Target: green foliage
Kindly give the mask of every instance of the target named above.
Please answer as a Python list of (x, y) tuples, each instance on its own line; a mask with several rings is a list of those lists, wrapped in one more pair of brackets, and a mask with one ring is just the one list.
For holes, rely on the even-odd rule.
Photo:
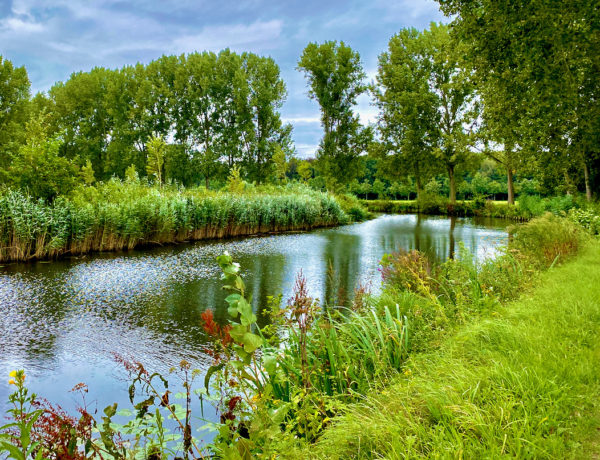
[(25, 132), (24, 128), (29, 116), (30, 83), (25, 67), (14, 67), (10, 61), (0, 55), (0, 181), (7, 180), (5, 173), (12, 155), (17, 153), (21, 144), (25, 141)]
[(87, 160), (85, 165), (81, 167), (81, 176), (85, 185), (92, 185), (95, 181), (95, 177), (93, 168), (91, 163), (90, 160)]
[(578, 209), (574, 208), (569, 211), (568, 216), (569, 220), (579, 225), (588, 231), (593, 235), (597, 235), (600, 234), (600, 215), (597, 210), (595, 210), (592, 208), (582, 208)]
[(9, 402), (12, 407), (8, 411), (13, 422), (0, 427), (0, 452), (7, 453), (7, 458), (11, 458), (17, 460), (27, 460), (31, 458), (40, 459), (44, 458), (43, 452), (39, 447), (39, 442), (33, 438), (33, 431), (34, 425), (41, 415), (43, 411), (40, 409), (34, 409), (36, 394), (30, 394), (25, 384), (25, 374), (23, 370), (11, 371), (9, 385), (15, 385), (16, 389), (8, 398)]
[(230, 173), (227, 180), (227, 190), (231, 193), (239, 194), (243, 192), (245, 188), (245, 183), (241, 176), (241, 172), (240, 171), (239, 166), (236, 165), (231, 168)]
[(365, 220), (369, 218), (370, 214), (366, 207), (355, 197), (349, 194), (342, 194), (340, 195), (336, 195), (336, 199), (342, 208), (345, 213), (349, 216), (352, 221), (356, 222), (360, 222)]
[(598, 137), (598, 106), (596, 99), (600, 85), (597, 52), (600, 42), (597, 32), (600, 22), (596, 2), (590, 1), (556, 3), (548, 1), (516, 1), (509, 4), (492, 0), (482, 0), (475, 5), (471, 0), (440, 0), (443, 11), (454, 16), (453, 27), (456, 35), (466, 46), (466, 56), (476, 70), (479, 90), (484, 103), (484, 115), (491, 140), (501, 145), (499, 161), (511, 171), (520, 166), (536, 169), (540, 179), (570, 182), (568, 176), (575, 172), (583, 184), (589, 201), (592, 197), (590, 166), (596, 157)]
[(13, 156), (9, 171), (9, 183), (29, 193), (35, 198), (40, 198), (51, 201), (61, 194), (67, 194), (75, 187), (79, 169), (69, 160), (59, 155), (59, 150), (63, 140), (60, 134), (50, 138), (47, 133), (48, 129), (47, 116), (42, 113), (30, 120), (26, 126), (26, 142), (20, 146), (18, 152)]
[(413, 354), (406, 364), (404, 374), (383, 389), (375, 389), (359, 404), (351, 406), (323, 436), (318, 443), (288, 450), (290, 457), (303, 458), (452, 458), (458, 451), (466, 458), (593, 458), (598, 450), (596, 428), (598, 424), (598, 368), (595, 363), (599, 352), (598, 321), (599, 316), (598, 291), (600, 284), (600, 247), (594, 243), (576, 260), (542, 275), (537, 287), (521, 300), (494, 311), (492, 315), (463, 326), (433, 349), (421, 354)]
[(566, 219), (547, 213), (522, 225), (515, 227), (511, 230), (512, 235), (511, 246), (532, 260), (533, 264), (545, 267), (553, 265), (558, 261), (562, 261), (577, 252), (583, 241), (583, 234), (578, 226)]
[(227, 237), (285, 230), (296, 230), (335, 225), (347, 221), (347, 216), (333, 196), (298, 186), (260, 188), (242, 195), (208, 191), (204, 188), (180, 190), (174, 187), (150, 187), (140, 182), (122, 182), (115, 179), (106, 183), (75, 189), (69, 199), (59, 198), (50, 205), (15, 190), (0, 191), (0, 260), (25, 260), (60, 256), (66, 252), (77, 254), (93, 251), (126, 249), (153, 242), (170, 242)]
[(158, 136), (152, 136), (146, 145), (146, 148), (148, 155), (146, 170), (147, 174), (151, 177), (153, 176), (159, 185), (162, 185), (163, 169), (165, 160), (166, 144), (163, 138)]
[(139, 181), (139, 176), (137, 172), (136, 168), (134, 164), (132, 164), (126, 169), (125, 174), (125, 181), (127, 182), (134, 183)]
[(347, 184), (357, 175), (358, 157), (367, 147), (371, 140), (371, 131), (361, 126), (357, 115), (352, 111), (357, 102), (357, 98), (367, 89), (363, 82), (365, 75), (358, 53), (342, 42), (329, 41), (321, 44), (310, 43), (304, 50), (298, 64), (298, 69), (304, 72), (309, 84), (309, 98), (317, 100), (321, 108), (321, 121), (325, 132), (317, 155), (317, 164), (320, 171), (326, 178), (328, 189), (333, 190), (337, 183)]

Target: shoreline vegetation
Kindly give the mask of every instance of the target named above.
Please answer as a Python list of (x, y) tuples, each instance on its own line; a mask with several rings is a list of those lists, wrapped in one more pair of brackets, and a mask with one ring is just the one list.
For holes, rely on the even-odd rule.
[(521, 195), (514, 205), (510, 205), (507, 201), (491, 200), (482, 196), (471, 200), (458, 200), (454, 203), (450, 203), (445, 197), (434, 194), (425, 193), (417, 200), (392, 200), (388, 199), (366, 200), (359, 200), (370, 213), (419, 214), (465, 217), (489, 217), (513, 220), (517, 222), (523, 222), (542, 215), (546, 212), (550, 212), (554, 214), (566, 214), (576, 212), (575, 210), (585, 210), (594, 209), (594, 205), (584, 201), (579, 197), (568, 195), (552, 197), (541, 197), (533, 195)]
[[(189, 458), (371, 458), (407, 456), (424, 459), (459, 452), (467, 458), (507, 455), (521, 457), (563, 458), (582, 453), (599, 420), (596, 397), (600, 382), (595, 360), (600, 352), (597, 327), (600, 292), (598, 278), (599, 243), (585, 223), (547, 213), (515, 227), (507, 249), (493, 260), (478, 261), (463, 247), (456, 258), (434, 266), (420, 251), (400, 251), (384, 256), (381, 262), (382, 290), (377, 297), (360, 288), (352, 301), (340, 307), (334, 297), (322, 303), (310, 296), (309, 288), (301, 274), (297, 277), (294, 294), (284, 306), (276, 296), (264, 312), (271, 316), (271, 325), (261, 329), (247, 297), (240, 266), (227, 252), (217, 258), (227, 296), (229, 321), (217, 323), (211, 310), (204, 311), (202, 326), (211, 342), (208, 353), (213, 363), (206, 372), (191, 369), (185, 360), (173, 375), (159, 376), (138, 362), (120, 359), (133, 383), (130, 392), (134, 412), (107, 407), (100, 422), (83, 406), (79, 420), (46, 403), (35, 405), (27, 391), (23, 370), (11, 373), (13, 417), (22, 436), (35, 442), (22, 447), (54, 454), (63, 449), (85, 449), (87, 458), (111, 455), (116, 458), (172, 458), (187, 452)], [(216, 434), (206, 445), (194, 437), (197, 429), (188, 404), (195, 397), (214, 404), (220, 416), (220, 423), (203, 422), (203, 428)], [(185, 391), (168, 398), (169, 379), (183, 379)], [(166, 417), (176, 420), (180, 430), (169, 431), (164, 424)], [(4, 445), (18, 446), (15, 435), (4, 435)], [(113, 422), (114, 415), (129, 417), (123, 426)]]
[(366, 214), (357, 199), (349, 196), (339, 197), (299, 185), (281, 186), (263, 186), (239, 193), (210, 191), (204, 188), (151, 187), (143, 184), (114, 179), (106, 183), (77, 189), (67, 198), (60, 197), (51, 204), (36, 200), (21, 192), (12, 190), (0, 191), (0, 262), (56, 258), (66, 255), (78, 255), (92, 252), (125, 250), (143, 246), (167, 244), (208, 239), (247, 236), (256, 234), (306, 230), (337, 225), (364, 218)]

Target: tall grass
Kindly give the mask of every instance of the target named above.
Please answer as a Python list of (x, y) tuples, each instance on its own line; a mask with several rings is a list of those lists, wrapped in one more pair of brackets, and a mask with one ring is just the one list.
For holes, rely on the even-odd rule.
[(57, 257), (66, 254), (81, 254), (93, 251), (107, 251), (129, 249), (142, 245), (172, 243), (191, 240), (232, 237), (258, 233), (302, 230), (345, 223), (348, 218), (335, 198), (329, 194), (313, 191), (305, 187), (257, 188), (251, 192), (240, 194), (210, 192), (202, 188), (195, 189), (157, 188), (138, 183), (131, 183), (112, 180), (105, 184), (78, 189), (68, 198), (60, 197), (51, 204), (34, 200), (19, 191), (7, 190), (0, 192), (0, 262)]
[(576, 260), (543, 274), (539, 286), (530, 295), (489, 317), (465, 326), (436, 349), (427, 353), (413, 355), (405, 365), (410, 371), (382, 392), (374, 392), (360, 404), (354, 405), (325, 433), (319, 443), (299, 451), (290, 451), (290, 458), (529, 458), (596, 458), (600, 452), (597, 428), (600, 421), (600, 409), (597, 398), (600, 391), (600, 372), (597, 364), (600, 351), (600, 246), (597, 242), (586, 247), (586, 251)]

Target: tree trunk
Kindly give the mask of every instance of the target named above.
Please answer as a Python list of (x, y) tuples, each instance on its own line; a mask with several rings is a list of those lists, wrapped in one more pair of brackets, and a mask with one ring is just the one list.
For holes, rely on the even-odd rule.
[(455, 173), (455, 169), (454, 165), (449, 165), (448, 167), (449, 181), (450, 191), (449, 195), (449, 199), (451, 204), (455, 204), (456, 202), (456, 188)]
[(513, 172), (510, 166), (507, 166), (507, 177), (508, 199), (508, 204), (510, 205), (514, 205), (515, 203), (514, 189), (513, 176)]
[(584, 176), (586, 192), (586, 198), (588, 202), (592, 202), (592, 191), (591, 189), (589, 168), (588, 164), (584, 160)]
[(419, 178), (416, 178), (416, 182), (415, 180), (416, 186), (416, 200), (418, 201), (421, 196), (422, 189), (421, 182)]

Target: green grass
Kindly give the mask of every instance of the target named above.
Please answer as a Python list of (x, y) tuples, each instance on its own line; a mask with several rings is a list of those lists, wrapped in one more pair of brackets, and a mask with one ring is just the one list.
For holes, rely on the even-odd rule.
[(327, 430), (319, 442), (303, 451), (290, 452), (290, 458), (595, 458), (600, 452), (600, 321), (600, 243), (594, 242), (584, 247), (577, 258), (541, 274), (535, 288), (517, 301), (508, 304), (490, 317), (463, 326), (435, 351), (414, 355), (408, 360), (402, 377), (383, 390), (366, 397), (362, 403), (354, 405)]

